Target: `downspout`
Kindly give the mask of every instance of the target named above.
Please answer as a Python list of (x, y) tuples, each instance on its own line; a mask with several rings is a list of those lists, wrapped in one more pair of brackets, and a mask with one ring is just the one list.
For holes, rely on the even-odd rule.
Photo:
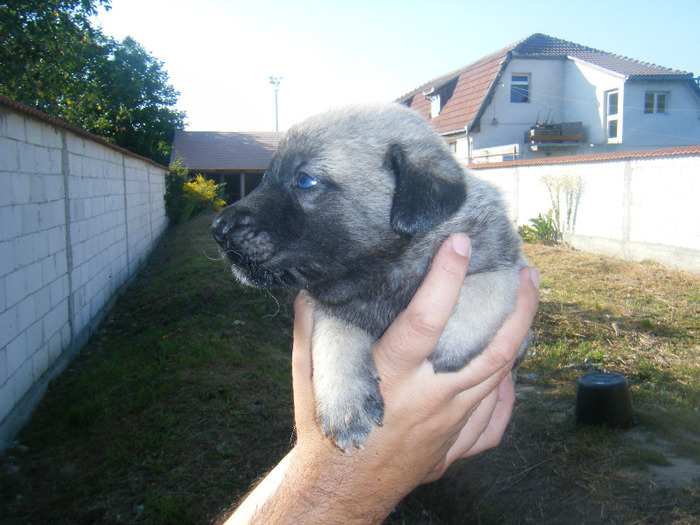
[(469, 123), (467, 123), (464, 128), (467, 144), (467, 163), (468, 165), (472, 163), (472, 147), (469, 133), (470, 135)]

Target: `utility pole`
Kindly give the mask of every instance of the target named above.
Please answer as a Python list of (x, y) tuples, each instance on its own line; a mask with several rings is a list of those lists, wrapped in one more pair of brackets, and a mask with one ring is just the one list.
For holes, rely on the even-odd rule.
[(279, 131), (278, 107), (278, 96), (279, 86), (282, 80), (282, 77), (278, 77), (270, 76), (269, 79), (270, 84), (274, 86), (275, 98), (275, 131)]

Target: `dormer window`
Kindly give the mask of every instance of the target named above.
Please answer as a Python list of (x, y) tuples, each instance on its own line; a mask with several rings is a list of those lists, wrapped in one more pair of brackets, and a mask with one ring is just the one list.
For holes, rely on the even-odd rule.
[(511, 77), (510, 103), (530, 103), (530, 73), (514, 73)]
[(439, 115), (441, 108), (441, 104), (440, 95), (439, 93), (429, 97), (431, 105), (431, 118), (437, 117)]
[(441, 97), (439, 92), (433, 87), (428, 91), (423, 93), (425, 99), (430, 100), (430, 115), (432, 119), (438, 116), (442, 107), (441, 104)]
[(437, 87), (433, 86), (430, 90), (422, 92), (425, 99), (430, 101), (430, 107), (431, 109), (430, 114), (431, 118), (437, 117), (448, 102), (454, 93), (459, 77), (455, 77), (449, 81)]

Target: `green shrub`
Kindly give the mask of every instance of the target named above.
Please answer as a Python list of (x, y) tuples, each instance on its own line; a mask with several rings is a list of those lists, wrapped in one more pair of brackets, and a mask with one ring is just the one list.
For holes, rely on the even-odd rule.
[(532, 243), (541, 243), (547, 245), (556, 245), (559, 239), (559, 233), (554, 222), (552, 210), (544, 217), (540, 213), (537, 218), (530, 219), (531, 225), (524, 225), (519, 227), (518, 231), (525, 242)]
[(219, 210), (227, 204), (222, 198), (223, 184), (218, 185), (212, 180), (205, 179), (200, 173), (191, 178), (189, 176), (189, 172), (182, 159), (178, 159), (172, 164), (170, 172), (166, 175), (165, 188), (165, 205), (166, 215), (170, 220), (172, 224), (183, 226), (189, 218), (207, 210)]
[(188, 170), (180, 157), (171, 166), (171, 168), (165, 178), (165, 209), (166, 215), (172, 224), (179, 224), (187, 203), (187, 200), (183, 192), (183, 186), (188, 180)]

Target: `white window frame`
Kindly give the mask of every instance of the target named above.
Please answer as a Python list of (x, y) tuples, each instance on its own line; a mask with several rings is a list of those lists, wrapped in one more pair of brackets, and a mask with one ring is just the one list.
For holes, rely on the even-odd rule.
[[(531, 103), (531, 73), (511, 73), (510, 100), (511, 103)], [(523, 100), (514, 100), (514, 93), (525, 99)], [(522, 78), (518, 78), (516, 81), (516, 77), (524, 77)]]
[(605, 135), (608, 143), (615, 144), (622, 142), (622, 112), (620, 89), (614, 89), (605, 92)]
[[(670, 92), (666, 91), (646, 91), (644, 101), (644, 114), (667, 114), (669, 105)], [(647, 100), (649, 96), (653, 97), (651, 108), (647, 105)], [(662, 109), (659, 109), (659, 99), (663, 99)]]

